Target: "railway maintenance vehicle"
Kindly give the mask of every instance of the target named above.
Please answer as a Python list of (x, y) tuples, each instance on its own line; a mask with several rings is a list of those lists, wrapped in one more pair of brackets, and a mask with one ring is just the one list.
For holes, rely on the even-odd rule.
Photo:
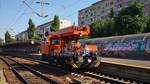
[(79, 42), (81, 36), (88, 36), (90, 33), (90, 28), (86, 26), (71, 26), (57, 31), (56, 32), (52, 32), (45, 37), (43, 43), (42, 42), (40, 49), (41, 47), (42, 58), (43, 60), (47, 60), (52, 64), (58, 65), (62, 66), (66, 68), (71, 68), (75, 69), (84, 68), (93, 68), (98, 67), (100, 63), (99, 58), (97, 55), (97, 49), (98, 49), (96, 45), (92, 45), (88, 44), (89, 45), (83, 44), (81, 44), (80, 41)]

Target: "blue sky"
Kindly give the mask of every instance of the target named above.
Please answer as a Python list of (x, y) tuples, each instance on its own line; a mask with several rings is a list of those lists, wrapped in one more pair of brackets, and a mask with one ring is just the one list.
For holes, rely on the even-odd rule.
[[(4, 38), (4, 34), (8, 29), (12, 36), (22, 31), (26, 30), (26, 29), (28, 26), (28, 22), (29, 18), (33, 18), (32, 19), (36, 26), (46, 22), (52, 20), (55, 14), (60, 16), (60, 19), (65, 19), (69, 20), (73, 23), (75, 22), (77, 25), (78, 21), (78, 10), (82, 9), (91, 5), (91, 4), (96, 2), (100, 0), (46, 0), (44, 1), (50, 3), (50, 5), (45, 5), (44, 8), (45, 12), (44, 10), (45, 15), (50, 15), (46, 18), (43, 18), (39, 17), (32, 12), (26, 5), (21, 2), (24, 0), (0, 0), (0, 33), (0, 37), (3, 38)], [(41, 0), (26, 0), (26, 1), (36, 12), (40, 13), (40, 9), (41, 11), (40, 5), (35, 3), (36, 2)]]

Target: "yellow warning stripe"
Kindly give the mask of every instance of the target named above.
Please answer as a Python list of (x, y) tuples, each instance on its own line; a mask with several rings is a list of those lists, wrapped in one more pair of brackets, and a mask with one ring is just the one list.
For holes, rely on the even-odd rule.
[(72, 64), (73, 68), (75, 68), (74, 63), (73, 66)]
[(100, 65), (100, 61), (97, 61), (96, 65), (95, 63), (95, 67), (98, 67)]
[(76, 68), (78, 68), (78, 67), (75, 63)]
[(79, 67), (75, 64), (71, 65), (74, 67), (72, 68), (77, 68)]

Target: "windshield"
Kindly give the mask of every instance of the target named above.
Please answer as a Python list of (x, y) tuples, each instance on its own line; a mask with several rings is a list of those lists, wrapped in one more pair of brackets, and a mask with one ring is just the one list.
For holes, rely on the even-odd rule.
[(51, 41), (51, 45), (55, 45), (59, 44), (59, 39), (56, 39)]

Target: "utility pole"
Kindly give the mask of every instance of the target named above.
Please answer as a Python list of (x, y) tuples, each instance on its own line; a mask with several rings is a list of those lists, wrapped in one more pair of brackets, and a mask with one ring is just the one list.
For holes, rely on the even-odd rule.
[[(45, 0), (40, 0), (40, 2), (36, 2), (36, 3), (41, 5), (41, 17), (45, 18), (49, 16), (48, 15), (44, 15), (44, 7), (45, 5), (49, 5), (49, 3), (46, 3)], [(43, 26), (43, 37), (45, 37), (45, 28)]]
[(49, 3), (46, 3), (45, 0), (40, 0), (40, 2), (36, 2), (36, 3), (41, 5), (41, 12), (40, 10), (41, 14), (40, 16), (43, 17), (48, 17), (48, 15), (44, 15), (44, 7), (45, 5), (49, 5)]
[(48, 15), (44, 15), (44, 5), (49, 5), (49, 3), (45, 3), (45, 0), (41, 0), (40, 2), (36, 2), (36, 3), (41, 5), (41, 14), (40, 14), (33, 9), (26, 1), (27, 0), (23, 0), (23, 2), (27, 7), (31, 9), (32, 13), (33, 12), (40, 17), (44, 18), (48, 17)]

